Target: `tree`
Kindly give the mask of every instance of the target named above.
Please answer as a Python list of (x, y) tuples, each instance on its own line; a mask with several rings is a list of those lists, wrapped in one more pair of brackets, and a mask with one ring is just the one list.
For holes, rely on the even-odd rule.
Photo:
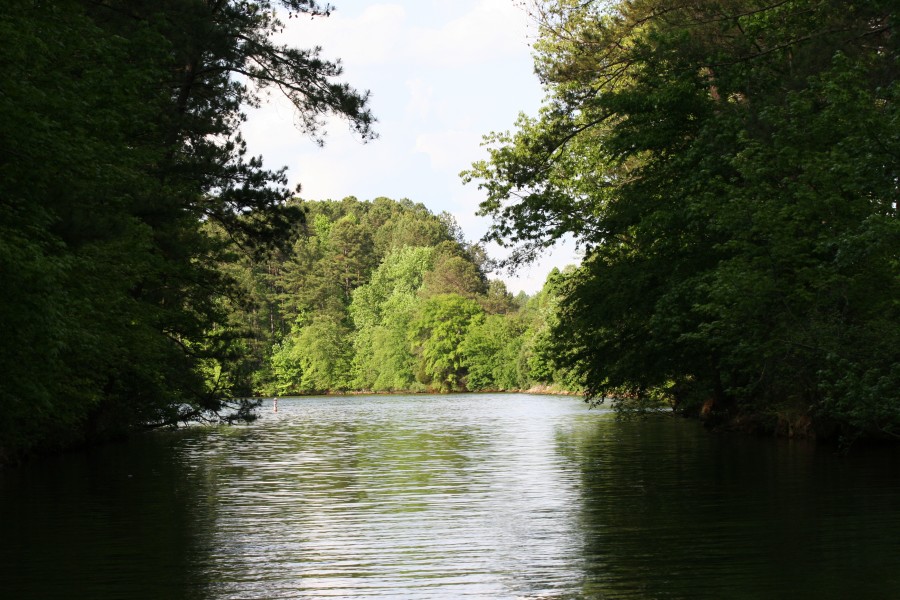
[(524, 328), (519, 319), (506, 315), (493, 314), (474, 319), (466, 336), (460, 345), (460, 351), (464, 357), (464, 363), (467, 373), (467, 387), (472, 390), (491, 389), (507, 390), (522, 389), (529, 383), (519, 376), (517, 361), (524, 339)]
[[(226, 265), (231, 276), (242, 283), (254, 304), (229, 303), (231, 321), (257, 335), (246, 347), (254, 366), (253, 378), (258, 394), (316, 393), (351, 389), (384, 392), (465, 389), (516, 389), (534, 384), (560, 384), (562, 370), (552, 368), (547, 361), (549, 342), (548, 328), (555, 315), (554, 295), (545, 292), (532, 299), (523, 296), (514, 301), (501, 282), (486, 282), (482, 269), (490, 262), (479, 246), (464, 243), (450, 215), (434, 216), (419, 204), (382, 198), (367, 202), (350, 197), (337, 201), (304, 201), (307, 223), (294, 231), (292, 243), (260, 260), (246, 257), (237, 264)], [(444, 333), (431, 340), (431, 329), (418, 340), (411, 340), (431, 299), (450, 294), (476, 302), (478, 309), (471, 326), (459, 341), (442, 346)], [(422, 224), (422, 231), (437, 231), (431, 246), (405, 246), (407, 224)], [(425, 346), (453, 352), (448, 357), (424, 356)], [(504, 314), (503, 320), (480, 319), (483, 312)], [(439, 373), (426, 374), (431, 368), (445, 369)], [(398, 236), (397, 224), (402, 224), (404, 233)], [(441, 362), (454, 363), (448, 371)], [(285, 323), (294, 324), (285, 332)]]
[(472, 298), (486, 291), (485, 277), (472, 262), (461, 256), (441, 254), (436, 258), (434, 268), (426, 274), (423, 292), (428, 295), (456, 294)]
[(482, 308), (489, 314), (504, 314), (516, 311), (519, 307), (512, 295), (509, 292), (504, 282), (500, 280), (489, 280), (487, 290), (481, 301)]
[(416, 377), (418, 381), (441, 391), (464, 390), (465, 369), (463, 355), (460, 349), (460, 344), (466, 336), (470, 325), (475, 317), (482, 314), (480, 307), (474, 300), (454, 294), (445, 294), (431, 297), (424, 302), (411, 325), (409, 339), (419, 359)]
[(317, 15), (328, 11), (309, 0), (234, 2), (112, 0), (100, 2), (61, 0), (39, 3), (10, 0), (0, 16), (0, 55), (9, 66), (0, 77), (0, 105), (6, 117), (0, 125), (0, 259), (4, 288), (19, 290), (0, 299), (0, 325), (11, 343), (0, 352), (0, 369), (5, 374), (0, 407), (0, 459), (41, 447), (62, 446), (186, 420), (247, 418), (254, 403), (240, 399), (251, 391), (244, 342), (228, 313), (240, 289), (220, 268), (237, 250), (259, 256), (303, 217), (289, 205), (284, 171), (266, 171), (260, 158), (248, 158), (238, 131), (245, 107), (259, 103), (261, 89), (277, 88), (293, 101), (302, 130), (320, 140), (325, 116), (343, 117), (365, 140), (373, 136), (366, 97), (338, 81), (340, 65), (320, 59), (317, 50), (301, 50), (274, 44), (272, 35), (281, 27), (274, 8)]
[(276, 392), (280, 395), (303, 393), (318, 393), (353, 389), (349, 377), (352, 352), (349, 326), (325, 314), (313, 319), (311, 323), (299, 327), (275, 347), (272, 357), (273, 369), (275, 373)]
[(330, 266), (337, 271), (337, 278), (343, 288), (345, 296), (349, 299), (351, 292), (365, 281), (377, 262), (373, 252), (373, 245), (371, 233), (352, 216), (347, 216), (340, 219), (331, 226), (328, 244), (332, 252), (331, 257), (332, 261)]
[(445, 223), (429, 211), (423, 204), (415, 203), (405, 199), (398, 202), (385, 199), (375, 199), (373, 208), (369, 213), (371, 225), (375, 230), (375, 247), (377, 256), (385, 256), (391, 252), (407, 246), (416, 247), (431, 247), (451, 239)]
[(433, 249), (421, 247), (403, 247), (390, 253), (374, 273), (371, 280), (354, 292), (350, 311), (356, 328), (354, 369), (358, 386), (365, 389), (384, 390), (408, 390), (415, 386), (413, 366), (414, 360), (407, 339), (409, 325), (418, 303), (418, 292), (422, 286), (425, 275), (432, 268)]
[[(409, 332), (419, 307), (420, 299), (415, 295), (401, 292), (393, 294), (384, 304), (384, 317), (381, 324), (371, 331), (371, 370), (377, 374), (369, 388), (376, 391), (421, 391), (425, 388), (415, 379), (417, 361), (408, 341)], [(359, 331), (361, 339), (365, 332)], [(358, 354), (357, 359), (364, 358)]]
[(898, 354), (881, 343), (897, 340), (898, 235), (896, 196), (897, 121), (898, 59), (896, 7), (890, 2), (841, 3), (813, 1), (713, 0), (687, 4), (665, 0), (604, 3), (561, 0), (540, 4), (541, 33), (536, 64), (549, 96), (537, 119), (520, 117), (516, 134), (493, 135), (489, 158), (465, 174), (489, 193), (481, 211), (496, 219), (490, 236), (519, 246), (513, 261), (527, 260), (563, 234), (573, 233), (588, 252), (582, 269), (563, 280), (559, 322), (554, 330), (556, 362), (583, 374), (590, 399), (616, 395), (621, 405), (663, 393), (680, 409), (728, 419), (742, 414), (775, 428), (768, 415), (821, 429), (829, 422), (840, 422), (846, 431), (897, 432), (896, 394), (883, 393), (895, 380)]

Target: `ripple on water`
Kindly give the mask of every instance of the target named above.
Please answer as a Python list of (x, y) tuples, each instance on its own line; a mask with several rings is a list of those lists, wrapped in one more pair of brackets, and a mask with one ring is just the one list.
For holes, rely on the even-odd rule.
[(707, 435), (696, 423), (673, 419), (622, 423), (571, 398), (512, 395), (473, 395), (284, 399), (275, 414), (267, 404), (258, 423), (234, 428), (192, 428), (0, 473), (0, 502), (4, 539), (0, 547), (0, 598), (182, 599), (455, 598), (505, 599), (520, 598), (709, 599), (900, 598), (900, 455), (885, 450), (842, 457), (801, 444)]
[(217, 549), (207, 562), (222, 581), (213, 587), (216, 598), (261, 597), (277, 591), (278, 597), (475, 597), (488, 598), (554, 596), (577, 591), (581, 580), (580, 561), (581, 537), (577, 525), (577, 477), (556, 452), (556, 430), (576, 414), (584, 415), (584, 405), (571, 399), (537, 402), (529, 396), (482, 397), (479, 415), (474, 415), (471, 397), (438, 402), (432, 397), (279, 400), (279, 413), (266, 413), (262, 421), (238, 434), (209, 432), (184, 445), (182, 461), (207, 463), (206, 475), (217, 518), (208, 544)]

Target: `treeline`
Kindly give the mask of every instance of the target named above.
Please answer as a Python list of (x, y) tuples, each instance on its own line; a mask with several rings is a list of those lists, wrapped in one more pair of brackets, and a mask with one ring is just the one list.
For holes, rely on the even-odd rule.
[(687, 414), (701, 414), (712, 422), (827, 437), (900, 436), (900, 172), (900, 17), (897, 1), (769, 0), (632, 0), (617, 2), (550, 0), (534, 4), (541, 30), (535, 64), (548, 96), (536, 117), (522, 116), (515, 132), (492, 136), (491, 157), (466, 173), (489, 194), (481, 212), (495, 217), (494, 238), (520, 241), (520, 260), (563, 234), (572, 234), (588, 251), (583, 266), (562, 283), (560, 315), (553, 330), (556, 361), (583, 375), (591, 398), (614, 397), (621, 409), (638, 408), (662, 399)]
[(154, 0), (4, 0), (0, 17), (0, 313), (0, 463), (34, 450), (65, 447), (148, 427), (186, 421), (243, 418), (251, 413), (251, 366), (243, 354), (244, 340), (225, 324), (238, 287), (220, 269), (235, 245), (250, 253), (266, 253), (303, 215), (285, 202), (291, 195), (283, 170), (267, 170), (259, 157), (248, 157), (238, 131), (245, 107), (258, 103), (265, 87), (286, 94), (297, 109), (297, 123), (314, 138), (320, 137), (325, 116), (338, 115), (366, 140), (373, 135), (365, 96), (339, 81), (340, 65), (320, 59), (317, 51), (282, 46), (273, 41), (281, 26), (275, 11), (316, 16), (328, 11), (311, 0), (256, 1)]
[(340, 81), (341, 64), (321, 59), (318, 49), (300, 49), (277, 44), (282, 17), (327, 17), (332, 7), (310, 0), (212, 1), (200, 0), (8, 0), (0, 13), (0, 286), (0, 464), (30, 453), (104, 440), (138, 430), (194, 421), (229, 421), (252, 418), (257, 394), (362, 390), (397, 391), (529, 388), (536, 383), (563, 385), (544, 357), (555, 299), (549, 291), (533, 298), (511, 297), (500, 283), (488, 281), (489, 262), (479, 247), (465, 243), (452, 220), (406, 201), (294, 202), (284, 171), (265, 169), (261, 157), (249, 157), (239, 131), (246, 107), (259, 105), (268, 89), (286, 95), (296, 109), (295, 120), (302, 132), (320, 142), (330, 116), (340, 117), (364, 141), (374, 137), (366, 95)]
[(382, 198), (362, 202), (350, 196), (342, 200), (302, 202), (306, 217), (284, 249), (260, 261), (248, 256), (228, 268), (234, 279), (240, 281), (253, 304), (232, 304), (231, 323), (249, 333), (247, 355), (254, 357), (255, 391), (262, 396), (357, 391), (392, 392), (432, 391), (519, 390), (540, 386), (563, 390), (575, 385), (549, 366), (549, 330), (555, 316), (554, 273), (544, 291), (534, 296), (512, 296), (501, 281), (486, 277), (493, 266), (480, 246), (467, 243), (450, 214), (434, 215), (421, 204)]

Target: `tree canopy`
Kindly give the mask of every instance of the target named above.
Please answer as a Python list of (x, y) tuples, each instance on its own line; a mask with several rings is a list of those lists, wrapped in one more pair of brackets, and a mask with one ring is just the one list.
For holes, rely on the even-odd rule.
[(0, 111), (0, 271), (5, 292), (0, 300), (0, 329), (6, 338), (0, 353), (0, 460), (31, 449), (78, 443), (131, 430), (188, 420), (248, 417), (252, 402), (237, 400), (251, 391), (236, 331), (227, 326), (227, 304), (238, 288), (220, 267), (234, 249), (258, 255), (302, 219), (302, 212), (286, 203), (290, 196), (284, 170), (266, 170), (260, 157), (248, 157), (239, 130), (245, 108), (258, 104), (267, 88), (284, 93), (297, 108), (296, 119), (302, 131), (321, 141), (325, 116), (341, 116), (364, 140), (374, 136), (366, 95), (339, 81), (341, 65), (321, 59), (318, 49), (296, 49), (273, 42), (280, 25), (278, 10), (322, 16), (328, 10), (309, 0), (245, 2), (231, 1), (55, 0), (44, 2), (9, 0), (0, 14)]
[[(369, 202), (350, 197), (337, 201), (303, 201), (307, 225), (294, 231), (287, 249), (259, 261), (250, 256), (228, 267), (254, 301), (251, 305), (232, 305), (231, 320), (237, 328), (252, 333), (248, 355), (252, 354), (255, 392), (280, 395), (356, 391), (387, 392), (432, 392), (528, 389), (536, 385), (575, 389), (554, 370), (541, 368), (530, 357), (549, 350), (548, 324), (554, 312), (546, 299), (554, 293), (550, 288), (532, 297), (515, 300), (500, 281), (490, 280), (485, 269), (491, 266), (481, 247), (465, 242), (451, 215), (434, 215), (421, 204), (379, 197)], [(354, 233), (335, 243), (342, 226)], [(502, 331), (503, 338), (483, 339)]]
[(588, 254), (581, 269), (564, 279), (559, 319), (554, 329), (556, 363), (581, 374), (591, 399), (614, 398), (623, 409), (664, 398), (685, 412), (702, 411), (713, 420), (750, 420), (766, 428), (797, 426), (823, 435), (900, 434), (900, 358), (898, 180), (898, 12), (893, 1), (835, 2), (828, 0), (636, 0), (617, 2), (551, 0), (536, 4), (540, 32), (535, 65), (548, 94), (537, 117), (520, 116), (515, 132), (488, 136), (490, 157), (463, 174), (488, 193), (480, 212), (495, 217), (490, 237), (517, 247), (512, 261), (527, 261), (563, 234), (573, 234)]

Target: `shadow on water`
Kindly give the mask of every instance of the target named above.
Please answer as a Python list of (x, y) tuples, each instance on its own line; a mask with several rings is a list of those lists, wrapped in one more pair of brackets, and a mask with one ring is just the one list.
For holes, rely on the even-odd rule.
[(661, 418), (638, 422), (577, 423), (558, 437), (558, 451), (577, 464), (581, 474), (580, 521), (584, 537), (583, 553), (585, 574), (583, 598), (811, 598), (900, 598), (900, 455), (889, 449), (864, 449), (849, 456), (836, 456), (832, 450), (805, 443), (708, 434), (694, 422)]
[(804, 444), (710, 435), (693, 422), (671, 419), (619, 423), (608, 414), (588, 410), (576, 399), (506, 395), (286, 400), (250, 427), (190, 429), (142, 437), (131, 442), (0, 472), (0, 513), (3, 519), (3, 543), (0, 547), (0, 598), (182, 599), (321, 598), (630, 598), (900, 598), (900, 458), (894, 450), (861, 450), (845, 457)]
[(186, 466), (171, 435), (145, 437), (125, 443), (36, 462), (17, 469), (0, 472), (0, 512), (3, 522), (3, 542), (0, 546), (0, 596), (7, 598), (64, 598), (197, 599), (207, 597), (192, 572), (208, 549), (203, 547), (206, 530), (212, 518), (207, 507), (197, 510), (207, 499), (200, 470)]

